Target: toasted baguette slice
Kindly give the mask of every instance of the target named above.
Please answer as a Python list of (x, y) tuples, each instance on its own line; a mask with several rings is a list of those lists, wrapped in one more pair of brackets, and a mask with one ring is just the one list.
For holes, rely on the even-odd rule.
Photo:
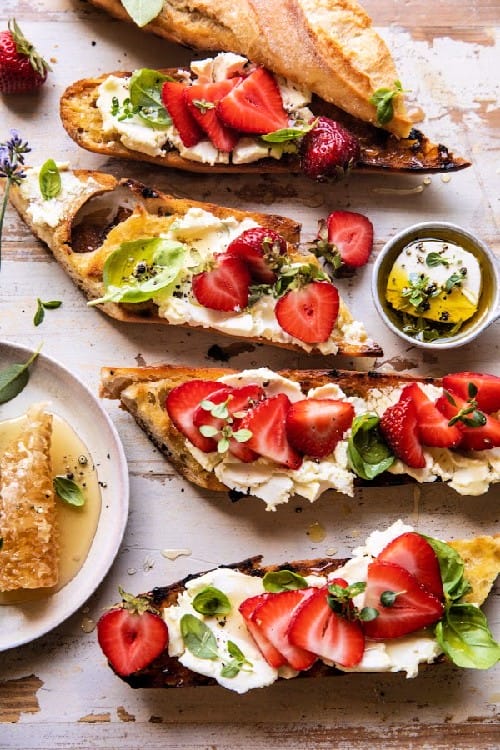
[[(240, 54), (303, 87), (307, 87), (324, 100), (337, 106), (357, 118), (373, 124), (377, 122), (377, 111), (370, 99), (377, 89), (391, 88), (400, 77), (388, 47), (372, 26), (371, 19), (355, 0), (335, 0), (327, 3), (321, 0), (246, 0), (235, 3), (230, 0), (194, 0), (188, 4), (166, 0), (160, 12), (144, 29), (169, 40), (201, 50), (227, 51)], [(403, 95), (398, 95), (395, 100), (394, 117), (384, 126), (399, 137), (406, 137), (411, 129), (411, 120), (406, 110)], [(90, 0), (94, 4), (121, 20), (132, 20), (119, 0)]]
[[(102, 298), (106, 291), (103, 279), (104, 262), (123, 242), (155, 238), (169, 231), (174, 221), (183, 219), (190, 210), (215, 220), (229, 220), (222, 228), (232, 226), (234, 237), (241, 231), (237, 228), (246, 220), (274, 230), (287, 240), (288, 255), (293, 261), (319, 264), (313, 255), (300, 253), (297, 247), (300, 224), (284, 217), (221, 207), (213, 204), (181, 199), (161, 193), (130, 179), (117, 180), (110, 175), (99, 172), (70, 171), (61, 167), (62, 190), (56, 201), (43, 201), (38, 185), (38, 170), (31, 168), (20, 186), (13, 186), (10, 192), (11, 201), (35, 235), (47, 243), (57, 260), (90, 301)], [(139, 302), (108, 302), (98, 305), (106, 314), (123, 322), (173, 324), (214, 330), (261, 343), (269, 343), (299, 351), (316, 351), (354, 356), (379, 356), (382, 350), (353, 319), (344, 302), (340, 302), (339, 314), (328, 341), (318, 346), (308, 346), (286, 334), (276, 325), (271, 334), (264, 331), (256, 336), (236, 325), (247, 313), (218, 313), (207, 320), (185, 319), (184, 312), (162, 317), (159, 305), (150, 300)], [(229, 243), (230, 233), (224, 230), (222, 239), (216, 236), (217, 242)], [(348, 332), (352, 323), (359, 333), (354, 339)], [(187, 246), (196, 239), (185, 237)], [(196, 237), (202, 230), (195, 224)]]
[[(397, 460), (390, 469), (369, 482), (361, 479), (350, 469), (345, 452), (336, 453), (324, 460), (333, 460), (333, 465), (305, 459), (300, 471), (308, 472), (298, 474), (263, 459), (245, 465), (227, 455), (219, 465), (216, 454), (203, 454), (174, 426), (165, 407), (165, 401), (170, 390), (181, 383), (196, 379), (213, 380), (231, 377), (230, 383), (270, 383), (274, 394), (281, 389), (286, 391), (278, 379), (273, 386), (275, 374), (267, 369), (248, 371), (241, 380), (241, 374), (229, 369), (164, 366), (132, 368), (103, 368), (101, 374), (101, 396), (119, 399), (123, 408), (127, 410), (183, 477), (201, 487), (214, 491), (232, 491), (231, 497), (236, 498), (249, 494), (262, 498), (270, 509), (275, 510), (277, 505), (287, 501), (296, 492), (312, 501), (329, 488), (351, 495), (355, 486), (367, 484), (371, 486), (411, 482), (431, 482), (440, 478), (461, 494), (476, 495), (486, 492), (490, 484), (500, 481), (500, 463), (497, 449), (461, 454), (460, 449), (424, 448), (427, 469), (413, 469)], [(284, 370), (276, 374), (298, 385), (304, 397), (311, 389), (339, 386), (347, 398), (364, 399), (366, 405), (358, 405), (359, 411), (382, 414), (386, 407), (396, 402), (404, 385), (417, 381), (434, 394), (441, 393), (441, 380), (437, 379), (371, 372), (357, 372), (334, 370)], [(324, 398), (340, 398), (334, 392), (327, 393)], [(273, 486), (273, 480), (280, 483)]]
[[(464, 578), (469, 582), (471, 589), (461, 602), (471, 602), (478, 606), (484, 603), (500, 571), (500, 535), (491, 536), (482, 536), (470, 539), (458, 539), (447, 543), (460, 555), (464, 563)], [(167, 647), (153, 662), (141, 670), (123, 678), (132, 688), (213, 686), (217, 684), (215, 679), (193, 671), (182, 664), (176, 656), (170, 656)], [(311, 560), (303, 560), (275, 565), (262, 566), (262, 556), (257, 556), (226, 567), (252, 577), (262, 578), (267, 573), (285, 570), (293, 572), (300, 576), (330, 576), (348, 561), (345, 559), (324, 558)], [(152, 608), (160, 612), (177, 604), (179, 596), (186, 590), (186, 584), (204, 574), (190, 575), (176, 583), (155, 588), (144, 596), (149, 602)], [(320, 677), (346, 674), (346, 673), (319, 660), (307, 671), (299, 672), (298, 677)], [(435, 657), (436, 662), (442, 662), (447, 659), (441, 654)]]
[(45, 411), (43, 405), (35, 405), (29, 409), (21, 433), (6, 449), (0, 459), (0, 538), (2, 542), (0, 550), (0, 591), (49, 587), (57, 584), (59, 573), (59, 536), (56, 517), (56, 503), (52, 482), (51, 459), (52, 415)]
[[(280, 158), (261, 158), (249, 163), (235, 163), (230, 159), (225, 162), (205, 163), (196, 158), (183, 158), (175, 147), (163, 150), (159, 155), (152, 155), (125, 145), (117, 131), (104, 129), (102, 113), (97, 105), (100, 85), (111, 75), (120, 78), (129, 78), (132, 73), (120, 71), (78, 81), (66, 89), (61, 98), (60, 111), (62, 122), (70, 137), (80, 146), (90, 151), (113, 157), (141, 161), (191, 172), (216, 173), (292, 173), (301, 171), (299, 156), (295, 153), (283, 153)], [(338, 107), (315, 96), (311, 104), (311, 111), (317, 116), (322, 115), (338, 122), (358, 139), (360, 146), (360, 158), (353, 166), (356, 171), (379, 172), (425, 173), (455, 171), (468, 167), (470, 162), (455, 155), (441, 144), (434, 144), (421, 132), (414, 127), (401, 138), (348, 114)], [(159, 72), (178, 80), (184, 80), (188, 72), (177, 69), (164, 69)]]

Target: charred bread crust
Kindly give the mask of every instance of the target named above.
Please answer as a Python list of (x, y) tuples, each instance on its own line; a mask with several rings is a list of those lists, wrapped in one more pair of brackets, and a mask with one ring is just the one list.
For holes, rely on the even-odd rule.
[[(250, 217), (261, 226), (272, 229), (282, 235), (287, 242), (290, 255), (295, 256), (298, 252), (297, 247), (300, 237), (301, 224), (285, 216), (230, 208), (211, 203), (184, 199), (151, 188), (135, 180), (126, 178), (118, 180), (110, 175), (96, 171), (76, 170), (72, 173), (89, 189), (69, 203), (64, 217), (54, 229), (42, 224), (34, 224), (27, 210), (28, 205), (19, 187), (13, 185), (9, 195), (12, 203), (33, 232), (48, 245), (54, 256), (77, 286), (90, 301), (102, 296), (104, 290), (102, 282), (103, 268), (106, 255), (99, 252), (109, 232), (116, 224), (105, 224), (99, 229), (100, 235), (95, 244), (82, 252), (76, 249), (78, 234), (85, 226), (85, 220), (81, 219), (81, 210), (90, 211), (91, 200), (100, 196), (123, 190), (141, 206), (147, 217), (183, 216), (190, 208), (201, 208), (220, 218), (234, 217), (238, 222)], [(137, 304), (116, 303), (112, 302), (98, 305), (103, 312), (114, 319), (128, 323), (171, 325), (166, 319), (159, 316), (157, 306), (151, 301)], [(358, 357), (380, 356), (383, 352), (379, 345), (371, 341), (352, 345), (339, 337), (336, 342), (339, 354)], [(248, 337), (244, 340), (276, 346), (304, 353), (303, 348), (293, 343), (273, 342), (267, 339)], [(185, 323), (176, 325), (187, 328), (199, 327)], [(341, 301), (342, 308), (349, 317), (345, 304)]]
[[(448, 542), (462, 557), (465, 567), (465, 576), (472, 586), (472, 591), (465, 599), (480, 605), (485, 601), (500, 570), (500, 534), (494, 536), (485, 536)], [(187, 669), (174, 657), (170, 657), (166, 649), (162, 654), (147, 667), (123, 679), (133, 688), (159, 688), (210, 686), (218, 685), (216, 681)], [(315, 575), (328, 575), (346, 563), (347, 559), (320, 558), (312, 560), (303, 560), (275, 565), (261, 566), (262, 556), (255, 556), (234, 564), (225, 566), (239, 571), (248, 575), (262, 577), (269, 571), (290, 570), (302, 576)], [(182, 592), (188, 582), (202, 574), (187, 575), (183, 580), (167, 586), (154, 588), (145, 595), (153, 607), (159, 611), (176, 603), (178, 595)], [(298, 677), (322, 677), (346, 674), (318, 660), (309, 671), (299, 673)], [(434, 664), (445, 661), (445, 657), (440, 655)]]
[[(100, 397), (119, 399), (121, 407), (128, 411), (153, 442), (167, 457), (179, 474), (192, 483), (210, 491), (229, 492), (228, 487), (221, 483), (213, 473), (204, 469), (187, 449), (185, 438), (172, 423), (164, 406), (169, 391), (183, 382), (193, 379), (215, 380), (238, 371), (228, 368), (198, 368), (164, 365), (150, 367), (134, 368), (118, 368), (104, 367), (101, 371)], [(281, 370), (278, 374), (300, 384), (303, 392), (333, 382), (337, 383), (348, 396), (364, 396), (373, 388), (394, 387), (413, 382), (431, 383), (438, 386), (442, 383), (440, 379), (406, 375), (325, 369), (321, 370)], [(359, 479), (355, 480), (355, 486), (385, 486), (411, 483), (415, 481), (406, 474), (393, 475), (386, 472), (369, 482)]]
[[(268, 158), (248, 164), (204, 164), (182, 158), (177, 151), (172, 150), (161, 156), (153, 156), (128, 149), (120, 141), (104, 135), (102, 128), (102, 118), (96, 105), (99, 85), (110, 75), (127, 78), (131, 72), (117, 71), (97, 77), (78, 81), (69, 86), (63, 94), (60, 103), (60, 114), (63, 125), (71, 138), (82, 148), (112, 157), (146, 162), (161, 166), (199, 173), (272, 173), (278, 174), (301, 172), (299, 159), (296, 155), (286, 154), (279, 160)], [(456, 171), (470, 166), (470, 162), (460, 157), (455, 157), (444, 145), (433, 143), (420, 131), (413, 127), (405, 138), (400, 138), (349, 115), (334, 105), (313, 96), (312, 109), (314, 114), (327, 116), (341, 123), (357, 137), (360, 143), (360, 159), (355, 167), (356, 171), (375, 172), (435, 172)], [(174, 78), (179, 78), (179, 69), (163, 69), (159, 71)]]

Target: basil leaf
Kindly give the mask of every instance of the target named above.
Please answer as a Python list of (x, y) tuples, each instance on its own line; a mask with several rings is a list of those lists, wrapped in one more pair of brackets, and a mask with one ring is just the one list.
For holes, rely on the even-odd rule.
[(300, 128), (283, 128), (260, 136), (261, 140), (271, 143), (281, 143), (297, 139), (302, 137), (313, 129), (317, 122), (317, 118), (313, 122)]
[(218, 658), (217, 642), (213, 633), (202, 620), (190, 614), (185, 614), (181, 619), (180, 624), (181, 634), (186, 648), (195, 656), (202, 659), (207, 659), (214, 660)]
[(39, 173), (39, 183), (40, 191), (44, 200), (52, 199), (58, 196), (61, 191), (61, 179), (58, 167), (53, 159), (48, 159), (42, 166)]
[(33, 324), (36, 326), (40, 325), (43, 321), (45, 313), (44, 308), (42, 302), (39, 297), (37, 300), (37, 309), (34, 316), (33, 320)]
[(220, 590), (214, 587), (209, 586), (201, 591), (194, 597), (192, 605), (195, 610), (201, 614), (212, 616), (217, 615), (226, 615), (230, 613), (231, 609), (231, 604), (227, 596)]
[(59, 308), (62, 304), (62, 300), (51, 300), (44, 302), (42, 301), (41, 303), (44, 309), (55, 309)]
[(146, 68), (142, 68), (134, 72), (130, 80), (129, 87), (129, 95), (131, 104), (134, 110), (147, 124), (158, 127), (168, 127), (172, 122), (171, 118), (168, 113), (163, 104), (162, 95), (162, 87), (165, 82), (173, 79), (164, 75), (158, 71)]
[(139, 27), (143, 27), (159, 15), (163, 8), (164, 0), (120, 0), (123, 6), (131, 18)]
[(459, 554), (449, 545), (439, 540), (423, 535), (422, 535), (433, 549), (438, 559), (445, 597), (449, 601), (454, 601), (458, 600), (471, 590), (471, 586), (464, 578), (464, 564)]
[(25, 387), (29, 380), (29, 367), (39, 354), (39, 349), (32, 354), (32, 355), (25, 364), (13, 364), (0, 371), (0, 404), (8, 402), (19, 394)]
[(263, 579), (263, 586), (266, 592), (277, 593), (290, 590), (294, 590), (306, 588), (308, 585), (307, 581), (301, 576), (289, 570), (283, 570), (266, 573)]
[(376, 90), (369, 100), (369, 102), (375, 106), (377, 111), (377, 122), (381, 125), (385, 125), (393, 119), (394, 113), (394, 105), (393, 101), (396, 96), (403, 92), (402, 86), (400, 81), (395, 81), (393, 89), (383, 87)]
[(174, 282), (184, 268), (187, 249), (184, 245), (176, 241), (160, 238), (150, 238), (137, 240), (123, 243), (109, 255), (105, 262), (103, 270), (103, 280), (106, 292), (104, 296), (88, 304), (93, 305), (108, 302), (122, 302), (137, 303), (149, 300), (159, 291), (164, 289)]
[(70, 505), (77, 507), (82, 507), (85, 503), (85, 498), (81, 487), (73, 480), (63, 475), (57, 475), (53, 480), (53, 484), (54, 490), (60, 499)]
[(485, 615), (479, 608), (471, 604), (453, 604), (436, 627), (435, 632), (437, 640), (446, 655), (458, 666), (468, 668), (487, 669), (495, 665), (500, 659), (500, 645), (496, 643), (489, 629)]
[(351, 432), (348, 442), (348, 459), (350, 468), (360, 477), (366, 480), (371, 480), (388, 469), (396, 459), (383, 439), (378, 426), (381, 419), (375, 414), (366, 413), (355, 418), (352, 425)]

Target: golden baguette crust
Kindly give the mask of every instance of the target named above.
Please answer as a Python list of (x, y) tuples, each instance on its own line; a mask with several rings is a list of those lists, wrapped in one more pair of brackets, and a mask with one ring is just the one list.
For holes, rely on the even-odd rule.
[[(287, 240), (290, 257), (296, 257), (301, 224), (291, 219), (277, 215), (224, 207), (210, 203), (178, 198), (150, 188), (132, 179), (117, 179), (105, 173), (82, 170), (72, 172), (83, 185), (83, 191), (81, 195), (71, 197), (59, 223), (54, 227), (34, 222), (29, 212), (29, 201), (24, 197), (21, 186), (12, 186), (9, 195), (11, 202), (34, 233), (48, 245), (55, 258), (90, 301), (104, 295), (103, 269), (106, 258), (118, 244), (124, 241), (146, 237), (150, 231), (153, 237), (165, 229), (165, 217), (181, 217), (191, 208), (201, 208), (220, 218), (234, 217), (238, 222), (250, 217), (260, 225), (275, 230)], [(110, 223), (89, 213), (84, 220), (78, 217), (82, 209), (89, 210), (88, 204), (92, 198), (114, 193), (118, 196), (124, 191), (137, 205), (136, 213)], [(122, 322), (171, 325), (166, 319), (159, 316), (157, 306), (152, 302), (131, 304), (109, 302), (98, 306), (104, 313)], [(340, 330), (335, 342), (338, 346), (338, 353), (350, 356), (379, 356), (382, 352), (381, 347), (369, 340), (358, 344), (342, 341)], [(292, 343), (272, 342), (267, 339), (247, 337), (248, 341), (271, 344), (302, 352), (303, 348)], [(340, 312), (348, 322), (353, 319), (342, 300)], [(91, 230), (88, 248), (81, 238), (87, 238), (86, 229)], [(113, 233), (113, 242), (107, 243), (109, 232)], [(183, 327), (192, 327), (188, 322)], [(96, 227), (98, 220), (103, 224)]]
[[(462, 556), (464, 563), (464, 575), (471, 585), (472, 591), (465, 599), (480, 605), (484, 603), (500, 571), (500, 534), (493, 536), (483, 536), (471, 539), (457, 540), (448, 543)], [(134, 688), (164, 687), (163, 688), (217, 685), (215, 680), (191, 671), (182, 665), (176, 657), (170, 657), (166, 649), (160, 656), (144, 669), (123, 679)], [(313, 575), (328, 575), (346, 563), (346, 559), (323, 558), (312, 560), (303, 560), (277, 565), (261, 566), (262, 556), (256, 556), (238, 563), (227, 566), (249, 575), (263, 577), (267, 571), (291, 570), (302, 576)], [(188, 576), (182, 580), (167, 586), (155, 588), (146, 595), (153, 606), (160, 610), (176, 603), (178, 596), (184, 589), (187, 582), (196, 576)], [(298, 677), (320, 677), (346, 674), (319, 661), (308, 671), (299, 673)], [(440, 662), (444, 661), (444, 657), (439, 657)]]
[[(376, 124), (376, 110), (369, 100), (375, 91), (382, 87), (392, 88), (399, 76), (388, 47), (372, 26), (371, 19), (355, 0), (239, 0), (238, 4), (230, 0), (191, 0), (187, 3), (176, 0), (165, 0), (162, 11), (145, 29), (169, 40), (198, 49), (224, 51), (241, 54), (275, 73), (311, 90), (326, 101), (334, 104), (358, 118)], [(412, 125), (401, 95), (396, 98), (394, 118), (384, 127), (400, 137), (407, 137)], [(122, 20), (131, 20), (119, 0), (90, 0), (93, 4)]]
[[(237, 371), (229, 368), (198, 368), (162, 365), (154, 367), (130, 368), (103, 367), (101, 371), (100, 396), (120, 400), (123, 407), (129, 412), (154, 443), (168, 458), (178, 472), (187, 480), (205, 489), (228, 492), (228, 488), (218, 480), (214, 474), (204, 469), (186, 448), (186, 440), (172, 423), (164, 406), (168, 392), (177, 385), (192, 379), (214, 380)], [(425, 382), (440, 385), (439, 379), (372, 372), (358, 372), (338, 370), (281, 370), (279, 374), (300, 384), (304, 394), (310, 389), (332, 382), (337, 383), (347, 395), (363, 397), (373, 388), (394, 387), (407, 382)], [(407, 482), (411, 479), (405, 475), (391, 476), (383, 475), (376, 481), (370, 481), (370, 485)]]
[[(129, 149), (113, 136), (104, 133), (101, 113), (97, 107), (98, 87), (110, 75), (127, 78), (132, 73), (123, 71), (116, 71), (96, 77), (78, 81), (69, 86), (62, 95), (60, 103), (61, 120), (70, 137), (82, 148), (113, 157), (145, 162), (190, 172), (211, 173), (288, 173), (301, 171), (297, 155), (286, 154), (279, 160), (271, 158), (263, 159), (247, 164), (206, 164), (182, 158), (175, 149), (160, 156), (154, 156)], [(370, 172), (374, 171), (389, 172), (431, 172), (454, 171), (467, 167), (471, 163), (460, 157), (456, 157), (443, 145), (430, 142), (420, 131), (414, 129), (404, 138), (400, 139), (347, 114), (340, 109), (315, 97), (311, 106), (315, 114), (327, 116), (341, 123), (357, 137), (360, 143), (361, 154), (355, 171)], [(179, 69), (162, 69), (161, 72), (175, 78), (179, 77)]]

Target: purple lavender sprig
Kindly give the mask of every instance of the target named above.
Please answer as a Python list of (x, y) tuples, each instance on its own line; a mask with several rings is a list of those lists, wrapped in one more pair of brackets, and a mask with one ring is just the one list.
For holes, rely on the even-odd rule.
[(6, 178), (3, 200), (0, 210), (0, 266), (1, 264), (1, 245), (3, 225), (10, 187), (13, 184), (18, 186), (27, 175), (23, 168), (24, 162), (24, 155), (31, 151), (28, 142), (23, 140), (16, 130), (11, 129), (10, 134), (11, 137), (7, 141), (0, 143), (0, 177)]

